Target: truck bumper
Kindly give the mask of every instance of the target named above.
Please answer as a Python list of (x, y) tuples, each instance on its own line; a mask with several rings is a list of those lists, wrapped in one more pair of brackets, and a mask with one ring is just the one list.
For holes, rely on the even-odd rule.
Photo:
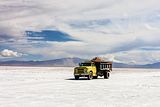
[(89, 74), (74, 74), (74, 76), (85, 77), (89, 76), (87, 75)]

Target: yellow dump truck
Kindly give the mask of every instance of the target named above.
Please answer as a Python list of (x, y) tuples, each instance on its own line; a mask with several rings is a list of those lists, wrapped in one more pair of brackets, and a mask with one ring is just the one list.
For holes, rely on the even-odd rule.
[(77, 81), (80, 77), (87, 77), (88, 80), (95, 79), (97, 79), (99, 75), (100, 76), (104, 76), (104, 79), (108, 79), (110, 75), (110, 71), (112, 71), (112, 62), (108, 61), (105, 61), (98, 57), (93, 58), (92, 60), (80, 63), (79, 66), (80, 67), (75, 67), (74, 70), (74, 76)]

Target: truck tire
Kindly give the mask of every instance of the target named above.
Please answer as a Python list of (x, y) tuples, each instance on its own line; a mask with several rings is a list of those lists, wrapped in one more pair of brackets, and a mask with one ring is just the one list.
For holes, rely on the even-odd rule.
[(109, 79), (110, 73), (109, 72), (105, 72), (104, 75), (104, 79)]
[(75, 80), (78, 80), (79, 78), (79, 76), (75, 76)]
[(91, 71), (88, 76), (88, 80), (92, 80), (93, 78), (93, 72)]

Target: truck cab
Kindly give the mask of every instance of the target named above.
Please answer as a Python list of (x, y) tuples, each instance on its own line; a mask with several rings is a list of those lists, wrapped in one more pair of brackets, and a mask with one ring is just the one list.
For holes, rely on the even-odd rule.
[(85, 62), (83, 63), (79, 63), (79, 67), (75, 67), (74, 70), (74, 75), (76, 80), (80, 79), (78, 78), (81, 77), (86, 77), (90, 80), (91, 79), (95, 76), (97, 76), (96, 73), (96, 67), (94, 63), (90, 62)]

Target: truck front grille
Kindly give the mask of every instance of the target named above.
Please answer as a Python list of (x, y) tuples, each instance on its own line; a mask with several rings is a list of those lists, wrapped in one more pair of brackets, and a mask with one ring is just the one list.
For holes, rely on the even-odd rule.
[(84, 73), (84, 69), (78, 69), (78, 73)]

